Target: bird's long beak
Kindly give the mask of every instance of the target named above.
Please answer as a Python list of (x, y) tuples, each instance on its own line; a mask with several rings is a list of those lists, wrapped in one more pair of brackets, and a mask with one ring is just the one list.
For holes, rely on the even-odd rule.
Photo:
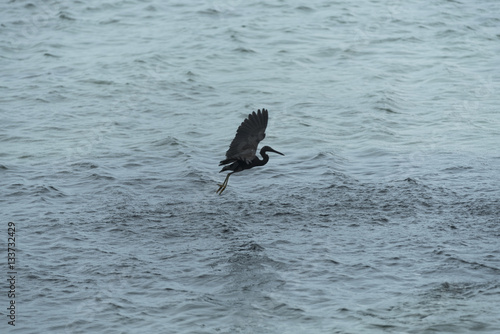
[(269, 151), (279, 154), (283, 156), (284, 156), (284, 154), (275, 150), (271, 148)]

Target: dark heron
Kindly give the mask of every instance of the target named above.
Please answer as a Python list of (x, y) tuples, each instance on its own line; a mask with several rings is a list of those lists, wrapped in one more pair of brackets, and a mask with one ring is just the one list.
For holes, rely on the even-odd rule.
[(281, 155), (285, 155), (267, 146), (262, 147), (260, 153), (263, 159), (261, 161), (256, 155), (257, 149), (259, 142), (265, 138), (265, 132), (268, 121), (268, 112), (265, 108), (256, 112), (253, 112), (241, 123), (231, 144), (226, 154), (226, 159), (221, 161), (219, 166), (225, 165), (220, 172), (231, 170), (232, 172), (227, 175), (223, 183), (219, 185), (219, 189), (215, 192), (220, 195), (226, 189), (229, 177), (234, 173), (257, 166), (263, 166), (269, 161), (269, 157), (265, 152), (273, 152)]

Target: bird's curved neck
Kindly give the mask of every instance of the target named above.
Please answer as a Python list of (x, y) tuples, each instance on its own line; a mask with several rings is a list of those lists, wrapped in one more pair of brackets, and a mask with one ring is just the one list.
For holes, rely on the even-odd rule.
[(260, 153), (263, 159), (262, 160), (258, 159), (258, 165), (261, 166), (265, 165), (269, 161), (269, 157), (266, 153), (266, 152), (261, 150)]

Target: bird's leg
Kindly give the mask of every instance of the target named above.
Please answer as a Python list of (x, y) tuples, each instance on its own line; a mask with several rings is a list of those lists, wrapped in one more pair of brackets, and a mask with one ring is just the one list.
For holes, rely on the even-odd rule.
[(220, 196), (225, 189), (226, 189), (229, 177), (232, 173), (228, 173), (223, 183), (221, 184), (217, 184), (219, 185), (219, 189), (215, 192), (218, 193)]
[(219, 189), (215, 192), (218, 193), (219, 195), (223, 194), (221, 193), (226, 189), (228, 181), (230, 175), (234, 173), (228, 173), (223, 183), (221, 184), (217, 184), (219, 185)]

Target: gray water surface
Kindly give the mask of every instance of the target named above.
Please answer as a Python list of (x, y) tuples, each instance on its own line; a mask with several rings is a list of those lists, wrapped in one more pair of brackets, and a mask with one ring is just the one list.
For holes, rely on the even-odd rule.
[[(0, 123), (0, 220), (3, 244), (7, 241), (7, 222), (16, 222), (17, 315), (15, 328), (7, 324), (6, 270), (1, 278), (0, 329), (20, 333), (500, 333), (500, 158), (499, 71), (500, 62), (499, 1), (318, 1), (310, 4), (297, 1), (94, 1), (84, 1), (17, 1), (0, 4)], [(250, 112), (268, 108), (270, 117), (265, 143), (286, 155), (272, 155), (268, 165), (233, 175), (222, 197), (214, 194), (224, 177), (219, 166), (238, 126)]]

